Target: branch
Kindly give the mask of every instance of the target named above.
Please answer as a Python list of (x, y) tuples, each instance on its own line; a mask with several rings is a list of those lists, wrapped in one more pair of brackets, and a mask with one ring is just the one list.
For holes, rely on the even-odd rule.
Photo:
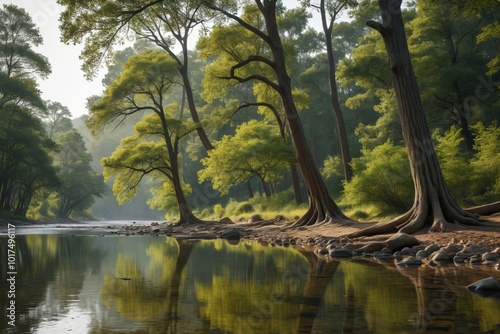
[(244, 78), (233, 75), (233, 76), (224, 77), (222, 76), (217, 77), (220, 79), (231, 80), (235, 80), (239, 82), (240, 83), (244, 83), (253, 80), (257, 80), (262, 82), (268, 85), (272, 88), (276, 90), (278, 92), (280, 92), (280, 88), (279, 85), (278, 85), (267, 78), (263, 76), (259, 75), (251, 75)]
[(238, 16), (234, 15), (223, 9), (213, 5), (207, 5), (207, 8), (211, 9), (215, 11), (219, 12), (238, 23), (246, 29), (260, 37), (263, 40), (268, 44), (270, 45), (272, 44), (270, 39), (265, 33), (253, 26), (246, 22)]

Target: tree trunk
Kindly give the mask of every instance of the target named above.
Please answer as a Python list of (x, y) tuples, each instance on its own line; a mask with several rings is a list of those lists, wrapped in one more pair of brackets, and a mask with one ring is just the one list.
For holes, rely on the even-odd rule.
[(269, 46), (270, 46), (273, 57), (274, 63), (273, 67), (284, 109), (285, 117), (288, 122), (293, 144), (295, 148), (298, 162), (309, 196), (309, 210), (293, 225), (309, 225), (324, 222), (331, 222), (338, 219), (348, 219), (341, 211), (328, 193), (325, 183), (321, 176), (318, 168), (315, 164), (311, 152), (308, 147), (301, 122), (293, 99), (291, 81), (290, 77), (287, 71), (284, 51), (276, 21), (276, 1), (266, 0), (262, 2), (257, 1), (265, 19)]
[(207, 152), (208, 151), (214, 148), (211, 143), (200, 121), (194, 99), (194, 96), (187, 70), (187, 63), (178, 69), (182, 77), (184, 86), (184, 90), (191, 116), (194, 123), (198, 125), (197, 130), (198, 135)]
[(188, 204), (183, 192), (180, 174), (179, 172), (178, 155), (178, 138), (174, 139), (174, 143), (172, 143), (168, 129), (166, 120), (164, 115), (160, 115), (164, 137), (169, 157), (170, 163), (171, 180), (173, 185), (176, 199), (178, 206), (180, 218), (179, 219), (179, 224), (190, 223), (199, 223), (204, 222), (197, 218), (192, 212)]
[(401, 12), (401, 1), (387, 0), (378, 0), (383, 20), (382, 24), (374, 21), (368, 21), (367, 25), (375, 29), (381, 33), (388, 53), (390, 68), (394, 84), (404, 139), (408, 150), (412, 176), (415, 189), (415, 197), (413, 206), (407, 213), (389, 222), (376, 225), (352, 234), (351, 237), (401, 231), (407, 233), (413, 233), (419, 230), (427, 224), (432, 224), (430, 231), (443, 231), (448, 223), (457, 223), (469, 225), (484, 225), (500, 227), (499, 224), (481, 222), (473, 215), (461, 209), (451, 196), (444, 180), (432, 142), (426, 121), (415, 76), (413, 70), (406, 40)]
[(303, 203), (302, 195), (301, 193), (299, 179), (298, 173), (296, 165), (290, 165), (290, 170), (295, 199), (296, 204), (299, 205)]
[(321, 0), (321, 4), (320, 6), (323, 29), (325, 36), (325, 40), (327, 52), (328, 69), (328, 73), (330, 88), (330, 94), (331, 102), (334, 112), (340, 144), (343, 165), (345, 181), (350, 182), (352, 175), (352, 169), (350, 165), (351, 160), (344, 120), (338, 97), (338, 91), (336, 79), (336, 66), (333, 51), (332, 35), (333, 19), (329, 27), (327, 21), (324, 0)]

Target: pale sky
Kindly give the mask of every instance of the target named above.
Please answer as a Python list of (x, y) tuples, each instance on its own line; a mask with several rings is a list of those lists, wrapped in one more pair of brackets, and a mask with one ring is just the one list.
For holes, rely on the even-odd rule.
[(91, 82), (86, 80), (81, 69), (82, 62), (79, 58), (81, 46), (66, 45), (60, 42), (60, 35), (58, 27), (59, 23), (59, 15), (63, 8), (53, 0), (0, 0), (0, 4), (2, 5), (11, 3), (26, 10), (39, 29), (44, 41), (43, 45), (34, 49), (48, 58), (52, 68), (52, 72), (47, 79), (38, 81), (39, 88), (42, 92), (42, 99), (47, 100), (56, 101), (69, 108), (72, 115), (75, 118), (87, 113), (86, 107), (86, 98), (92, 95), (101, 95), (103, 88), (101, 80), (105, 70), (100, 71), (100, 77)]
[[(101, 95), (103, 91), (103, 87), (101, 81), (105, 73), (106, 69), (100, 69), (96, 78), (92, 81), (87, 81), (81, 69), (82, 61), (78, 58), (83, 46), (66, 45), (60, 41), (59, 22), (59, 16), (62, 11), (62, 6), (57, 5), (56, 0), (0, 0), (0, 5), (13, 3), (17, 6), (25, 9), (31, 17), (33, 21), (39, 29), (44, 41), (43, 45), (36, 48), (36, 51), (47, 57), (52, 67), (52, 72), (47, 79), (40, 79), (38, 82), (44, 100), (56, 101), (69, 108), (73, 117), (76, 118), (88, 113), (86, 109), (86, 102), (87, 98), (93, 95)], [(297, 6), (297, 0), (289, 0), (283, 2), (290, 8)], [(313, 27), (315, 21), (312, 21)]]

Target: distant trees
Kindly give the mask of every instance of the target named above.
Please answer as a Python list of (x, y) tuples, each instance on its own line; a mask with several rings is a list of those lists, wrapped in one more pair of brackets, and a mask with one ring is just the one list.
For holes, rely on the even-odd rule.
[(0, 12), (0, 175), (0, 214), (10, 214), (22, 217), (28, 215), (39, 218), (42, 211), (46, 215), (68, 218), (73, 212), (84, 213), (91, 206), (94, 196), (99, 196), (103, 190), (101, 178), (91, 170), (89, 163), (91, 158), (86, 151), (82, 138), (72, 127), (69, 110), (57, 102), (45, 102), (41, 99), (36, 80), (40, 77), (44, 78), (50, 74), (51, 69), (47, 58), (33, 50), (42, 43), (42, 38), (31, 18), (23, 9), (13, 5), (4, 5)]
[(45, 78), (50, 72), (50, 66), (46, 58), (40, 54), (35, 52), (33, 48), (41, 44), (42, 39), (37, 28), (25, 10), (13, 5), (4, 5), (0, 11), (0, 154), (0, 212), (24, 216), (28, 210), (31, 200), (37, 191), (45, 187), (55, 187), (58, 183), (48, 150), (54, 147), (54, 143), (47, 137), (42, 124), (37, 115), (44, 111), (45, 107), (37, 89), (35, 79), (37, 74)]

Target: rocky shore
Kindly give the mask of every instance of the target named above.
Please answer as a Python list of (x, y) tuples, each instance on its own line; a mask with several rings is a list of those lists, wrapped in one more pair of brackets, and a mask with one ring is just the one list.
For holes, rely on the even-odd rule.
[(148, 226), (143, 226), (132, 224), (124, 227), (115, 233), (127, 235), (164, 235), (187, 239), (211, 239), (222, 238), (231, 242), (248, 241), (255, 241), (265, 245), (287, 247), (300, 247), (313, 251), (317, 256), (326, 260), (341, 258), (369, 257), (380, 261), (393, 262), (399, 268), (422, 265), (439, 266), (447, 264), (466, 265), (480, 265), (492, 267), (500, 271), (500, 230), (458, 227), (453, 230), (440, 233), (430, 233), (425, 229), (414, 235), (400, 233), (392, 235), (382, 235), (351, 240), (343, 236), (366, 226), (366, 224), (350, 221), (306, 227), (291, 227), (291, 223), (278, 219), (269, 222), (261, 220), (254, 216), (247, 220), (243, 219), (237, 222), (233, 222), (226, 218), (218, 222), (202, 224), (178, 225), (171, 223), (163, 223), (155, 222)]

